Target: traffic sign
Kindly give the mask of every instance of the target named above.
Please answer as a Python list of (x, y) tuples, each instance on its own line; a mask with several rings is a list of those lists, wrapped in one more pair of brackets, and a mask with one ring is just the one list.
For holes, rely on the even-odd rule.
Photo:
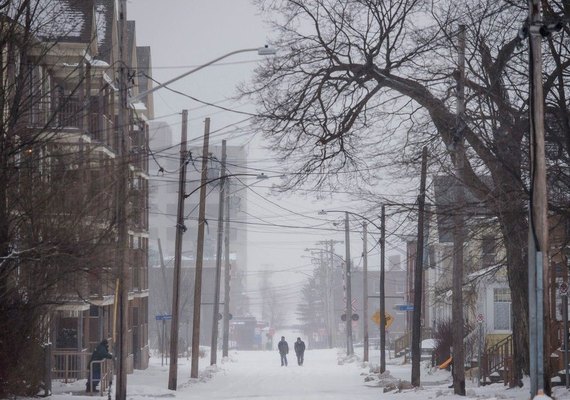
[(569, 287), (567, 283), (566, 282), (562, 282), (559, 287), (560, 295), (565, 296), (569, 295), (568, 294), (568, 291)]
[(479, 313), (481, 314), (478, 314), (477, 318), (477, 322), (480, 323), (482, 323), (484, 321), (484, 317), (483, 314)]
[(398, 304), (394, 306), (394, 309), (400, 311), (405, 311), (407, 312), (414, 311), (414, 306), (410, 304)]
[(358, 321), (359, 317), (359, 315), (355, 313), (353, 315), (352, 313), (351, 319), (354, 321)]
[[(393, 316), (386, 312), (385, 317), (385, 328), (389, 328), (392, 324), (394, 320)], [(380, 310), (377, 310), (373, 315), (371, 318), (376, 324), (376, 325), (380, 326)]]

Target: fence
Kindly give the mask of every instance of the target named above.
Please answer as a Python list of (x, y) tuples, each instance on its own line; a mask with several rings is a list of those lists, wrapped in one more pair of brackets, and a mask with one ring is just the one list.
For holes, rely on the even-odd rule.
[(87, 378), (87, 367), (91, 354), (85, 349), (80, 352), (76, 351), (52, 351), (52, 368), (51, 375), (53, 380), (61, 380), (66, 383), (73, 382), (78, 380)]

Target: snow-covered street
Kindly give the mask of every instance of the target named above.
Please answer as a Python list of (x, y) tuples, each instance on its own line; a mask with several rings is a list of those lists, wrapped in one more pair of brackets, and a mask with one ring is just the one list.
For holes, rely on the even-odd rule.
[[(442, 397), (459, 399), (449, 387), (451, 377), (448, 371), (430, 369), (422, 365), (422, 387), (418, 389), (403, 388), (384, 393), (384, 386), (389, 382), (409, 381), (411, 364), (402, 364), (402, 359), (387, 359), (390, 377), (380, 380), (376, 374), (370, 374), (370, 367), (357, 359), (345, 363), (342, 349), (308, 350), (305, 355), (305, 366), (298, 366), (293, 352), (288, 353), (289, 367), (281, 367), (277, 351), (232, 351), (229, 358), (222, 360), (219, 366), (208, 367), (209, 356), (200, 359), (200, 379), (190, 379), (190, 360), (179, 358), (178, 391), (167, 390), (168, 364), (161, 365), (161, 356), (151, 358), (151, 365), (147, 370), (137, 371), (128, 377), (127, 399), (171, 398), (189, 400), (204, 399), (224, 400), (229, 399), (282, 399), (329, 400), (351, 399), (424, 400)], [(471, 379), (467, 379), (467, 398), (490, 399), (529, 399), (527, 387), (509, 389), (501, 383), (479, 387)], [(83, 393), (84, 381), (66, 385), (55, 382), (53, 400), (97, 398)], [(563, 386), (555, 387), (556, 399), (570, 398)], [(371, 364), (376, 365), (379, 355), (377, 350), (370, 353)], [(362, 358), (362, 347), (356, 350), (357, 358)], [(366, 381), (367, 377), (375, 379)]]

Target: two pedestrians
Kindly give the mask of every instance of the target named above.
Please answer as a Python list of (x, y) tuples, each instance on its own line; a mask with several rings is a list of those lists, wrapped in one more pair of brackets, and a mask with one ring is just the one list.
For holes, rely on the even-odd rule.
[[(294, 344), (294, 348), (297, 358), (298, 365), (302, 367), (304, 360), (304, 354), (306, 347), (304, 343), (299, 336)], [(280, 354), (281, 360), (281, 366), (287, 366), (288, 364), (287, 359), (287, 355), (289, 351), (289, 347), (286, 341), (284, 336), (282, 336), (280, 341), (278, 344), (278, 349)]]

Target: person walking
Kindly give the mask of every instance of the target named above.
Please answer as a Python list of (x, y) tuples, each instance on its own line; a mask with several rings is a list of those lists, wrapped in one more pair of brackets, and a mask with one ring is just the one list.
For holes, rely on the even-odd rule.
[(278, 344), (278, 350), (280, 354), (281, 360), (281, 366), (286, 366), (288, 365), (287, 360), (287, 355), (289, 351), (288, 343), (285, 341), (285, 337), (283, 336), (282, 336), (280, 341)]
[(294, 345), (294, 349), (297, 357), (298, 365), (301, 366), (303, 365), (305, 348), (306, 348), (305, 343), (300, 339), (302, 338), (298, 337), (297, 340)]
[(101, 363), (91, 363), (94, 361), (100, 361), (106, 359), (112, 359), (113, 355), (109, 351), (108, 343), (107, 339), (103, 339), (97, 346), (93, 352), (90, 360), (88, 366), (89, 371), (92, 365), (93, 370), (88, 372), (88, 379), (86, 385), (86, 392), (93, 392), (97, 391), (97, 387), (100, 381), (101, 377)]

